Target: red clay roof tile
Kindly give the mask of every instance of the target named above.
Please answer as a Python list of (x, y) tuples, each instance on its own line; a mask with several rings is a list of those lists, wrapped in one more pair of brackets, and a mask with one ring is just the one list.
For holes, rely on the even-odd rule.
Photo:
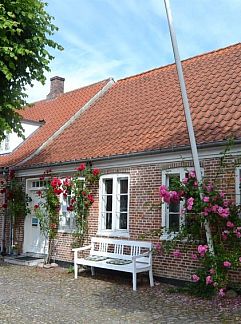
[[(118, 81), (102, 99), (95, 104), (41, 153), (30, 161), (31, 165), (84, 159), (88, 158), (105, 157), (136, 152), (141, 152), (172, 147), (188, 145), (188, 138), (175, 65), (169, 65), (164, 67), (150, 71)], [(221, 141), (234, 134), (236, 138), (241, 138), (241, 94), (240, 90), (241, 82), (241, 43), (233, 46), (189, 59), (183, 62), (183, 66), (196, 135), (198, 143), (205, 143)]]
[(11, 153), (0, 156), (0, 167), (15, 165), (23, 160), (30, 155), (63, 125), (83, 106), (97, 93), (107, 84), (109, 80), (105, 80), (95, 84), (62, 94), (54, 99), (39, 101), (21, 111), (21, 114), (24, 119), (28, 119), (34, 121), (44, 120), (46, 122), (33, 134), (28, 138), (17, 148)]
[[(120, 80), (97, 102), (93, 105), (39, 154), (26, 163), (25, 167), (30, 166), (71, 161), (110, 156), (185, 146), (189, 143), (178, 80), (175, 65), (173, 64)], [(224, 140), (233, 135), (237, 138), (241, 138), (241, 43), (232, 46), (202, 55), (183, 61), (183, 66), (197, 143), (210, 143)], [(67, 99), (60, 104), (67, 109), (69, 104)]]

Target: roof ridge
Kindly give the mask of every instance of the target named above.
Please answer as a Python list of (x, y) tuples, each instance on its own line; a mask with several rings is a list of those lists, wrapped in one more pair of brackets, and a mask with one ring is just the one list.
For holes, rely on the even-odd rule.
[[(241, 42), (233, 44), (217, 49), (213, 50), (203, 53), (190, 57), (186, 59), (181, 60), (181, 62), (189, 63), (189, 61), (191, 61), (195, 59), (197, 59), (204, 56), (212, 55), (218, 52), (228, 50), (233, 47), (237, 47), (241, 45)], [(117, 80), (117, 82), (121, 82), (129, 79), (139, 77), (146, 74), (151, 73), (157, 70), (161, 70), (170, 68), (175, 65), (175, 62), (171, 63), (169, 63), (169, 64), (158, 67), (133, 75)]]
[(76, 92), (80, 90), (85, 89), (89, 87), (91, 87), (100, 83), (109, 82), (112, 80), (114, 81), (112, 77), (108, 77), (110, 78), (107, 78), (103, 80), (92, 83), (88, 85), (82, 86), (84, 87), (79, 87), (79, 88), (64, 92), (65, 93), (62, 93), (56, 97), (51, 99), (41, 99), (28, 104), (24, 107), (27, 107), (29, 105), (34, 105), (38, 103), (52, 100), (56, 99), (72, 92)]

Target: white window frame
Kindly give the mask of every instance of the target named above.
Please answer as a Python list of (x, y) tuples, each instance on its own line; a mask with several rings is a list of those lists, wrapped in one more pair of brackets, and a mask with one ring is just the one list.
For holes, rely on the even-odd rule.
[[(168, 204), (163, 202), (161, 212), (162, 223), (162, 227), (164, 227), (164, 230), (161, 236), (161, 240), (170, 240), (174, 238), (178, 233), (179, 232), (169, 232), (168, 224), (167, 220), (168, 216), (167, 217)], [(181, 168), (176, 168), (164, 170), (162, 170), (162, 185), (167, 185), (167, 176), (173, 174), (179, 174), (180, 176), (180, 181), (182, 181), (185, 177), (187, 172), (193, 171), (195, 167), (187, 167), (189, 168), (179, 167)], [(180, 228), (185, 222), (185, 218), (181, 213), (184, 206), (185, 201), (180, 201)], [(202, 167), (201, 170), (202, 176), (204, 175), (204, 171)]]
[[(130, 194), (130, 175), (125, 173), (119, 173), (115, 174), (110, 174), (101, 176), (99, 182), (99, 213), (98, 230), (97, 235), (109, 236), (118, 237), (129, 237), (129, 216)], [(119, 213), (119, 202), (117, 198), (119, 194), (119, 186), (118, 179), (123, 178), (128, 180), (128, 190), (127, 195), (128, 193), (127, 214), (127, 229), (119, 229), (118, 226), (119, 219), (116, 214)], [(108, 229), (104, 228), (104, 224), (105, 220), (103, 216), (104, 200), (103, 202), (104, 186), (104, 180), (113, 178), (113, 186), (112, 190), (113, 190), (112, 194), (113, 198), (112, 205), (112, 229)]]
[[(168, 209), (169, 209), (168, 204), (163, 202), (162, 205), (162, 226), (164, 229), (163, 234), (162, 232), (161, 239), (164, 240), (171, 239), (178, 233), (174, 232), (169, 232), (169, 221), (168, 223), (169, 218)], [(180, 180), (184, 179), (187, 169), (181, 168), (174, 168), (176, 169), (172, 169), (164, 170), (162, 172), (162, 185), (164, 185), (168, 187), (167, 184), (167, 180), (169, 175), (179, 174)], [(181, 211), (184, 205), (184, 203), (182, 200), (180, 203), (180, 208), (179, 212), (181, 215)], [(184, 218), (180, 216), (180, 226), (183, 225), (184, 221)]]
[(235, 173), (235, 191), (236, 203), (237, 205), (241, 205), (241, 186), (240, 188), (241, 184), (241, 166), (240, 166), (236, 168)]
[[(76, 216), (74, 211), (66, 211), (66, 216), (63, 216), (63, 205), (64, 197), (62, 192), (59, 197), (60, 198), (60, 202), (59, 221), (59, 225), (58, 232), (61, 233), (72, 233), (76, 230), (75, 219)], [(65, 226), (60, 224), (62, 223), (64, 218), (66, 218), (66, 217), (70, 218), (70, 226), (65, 228), (63, 227)], [(78, 180), (86, 181), (84, 177), (79, 177)], [(61, 178), (62, 183), (63, 181), (66, 178)], [(70, 196), (73, 197), (73, 193), (71, 193)], [(62, 221), (61, 219), (62, 217)]]

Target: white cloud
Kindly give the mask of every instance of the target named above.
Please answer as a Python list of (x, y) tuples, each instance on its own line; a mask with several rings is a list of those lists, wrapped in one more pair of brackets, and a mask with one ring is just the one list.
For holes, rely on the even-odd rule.
[[(55, 75), (66, 77), (66, 91), (110, 77), (117, 79), (173, 62), (173, 57), (163, 0), (71, 0), (65, 1), (49, 0), (49, 12), (56, 17), (56, 24), (61, 28), (54, 38), (66, 48), (63, 52), (55, 52), (56, 59), (51, 63), (52, 72), (46, 75), (47, 79)], [(183, 0), (170, 0), (181, 58), (186, 58), (240, 41), (240, 22), (241, 0), (201, 0), (197, 1)], [(44, 86), (36, 85), (29, 92), (31, 101), (47, 97), (49, 90), (49, 82)]]

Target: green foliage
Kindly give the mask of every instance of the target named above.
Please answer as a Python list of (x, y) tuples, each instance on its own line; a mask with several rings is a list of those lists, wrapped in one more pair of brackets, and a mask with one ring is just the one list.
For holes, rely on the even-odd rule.
[[(76, 229), (73, 234), (74, 238), (73, 247), (78, 247), (83, 245), (84, 239), (88, 232), (88, 220), (89, 210), (94, 201), (91, 191), (92, 185), (98, 182), (100, 174), (98, 169), (93, 170), (88, 166), (84, 167), (83, 165), (78, 168), (79, 169), (75, 176), (72, 179), (72, 193), (74, 197), (74, 209), (76, 225)], [(85, 181), (79, 179), (84, 177)]]
[(76, 229), (73, 233), (74, 239), (73, 246), (79, 246), (83, 244), (83, 241), (88, 231), (88, 220), (89, 210), (94, 201), (91, 191), (91, 186), (95, 184), (98, 180), (101, 172), (97, 169), (92, 170), (89, 165), (81, 164), (74, 176), (63, 179), (56, 177), (52, 177), (48, 171), (44, 175), (40, 180), (43, 181), (45, 178), (45, 186), (43, 190), (37, 192), (39, 199), (39, 203), (34, 206), (36, 216), (39, 220), (41, 231), (49, 243), (48, 254), (46, 262), (50, 262), (50, 257), (52, 253), (59, 225), (60, 217), (60, 195), (62, 195), (62, 199), (68, 203), (67, 210), (69, 212), (74, 213), (75, 219)]
[(68, 267), (67, 273), (70, 274), (74, 273), (74, 267), (75, 266), (71, 265)]
[(21, 109), (26, 103), (26, 86), (33, 84), (33, 81), (40, 81), (43, 85), (46, 79), (44, 75), (45, 71), (50, 71), (49, 66), (50, 61), (54, 58), (47, 49), (61, 49), (63, 48), (50, 38), (58, 28), (52, 22), (53, 18), (45, 10), (46, 3), (41, 0), (2, 0), (0, 4), (0, 99), (0, 141), (5, 138), (4, 131), (14, 130), (20, 137), (22, 134), (22, 129), (20, 121), (20, 117), (16, 110)]

